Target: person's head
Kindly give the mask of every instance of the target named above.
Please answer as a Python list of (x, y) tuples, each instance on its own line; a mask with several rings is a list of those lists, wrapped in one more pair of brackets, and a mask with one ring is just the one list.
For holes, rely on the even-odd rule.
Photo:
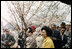
[(55, 30), (56, 29), (56, 25), (54, 24), (51, 25), (51, 30)]
[(70, 25), (68, 23), (66, 26), (66, 30), (69, 30), (70, 29)]
[(42, 26), (41, 32), (42, 30), (42, 35), (45, 39), (47, 36), (51, 36), (52, 32), (52, 31), (49, 27), (45, 26), (43, 28)]
[(64, 23), (63, 21), (60, 25), (62, 26), (60, 27), (65, 27), (66, 25), (65, 21)]
[(28, 36), (32, 35), (33, 33), (33, 29), (29, 27), (27, 30), (27, 32), (26, 32)]
[(62, 27), (61, 32), (63, 35), (66, 29), (65, 27)]
[(59, 30), (63, 29), (62, 28), (60, 24), (57, 28)]
[(29, 33), (33, 33), (33, 29), (29, 27), (28, 30), (29, 28)]
[(6, 34), (9, 34), (9, 30), (7, 29), (5, 29)]
[(3, 29), (3, 32), (5, 32), (5, 29)]

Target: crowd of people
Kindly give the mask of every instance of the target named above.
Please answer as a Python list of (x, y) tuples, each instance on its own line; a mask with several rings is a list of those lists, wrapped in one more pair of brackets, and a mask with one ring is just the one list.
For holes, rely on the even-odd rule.
[(42, 27), (38, 26), (40, 27), (31, 26), (27, 28), (28, 29), (23, 28), (20, 30), (17, 26), (13, 29), (15, 30), (6, 29), (8, 28), (3, 28), (1, 32), (1, 48), (71, 48), (71, 24), (67, 24), (63, 22), (58, 26), (54, 25), (56, 24), (52, 24), (49, 26), (44, 26)]

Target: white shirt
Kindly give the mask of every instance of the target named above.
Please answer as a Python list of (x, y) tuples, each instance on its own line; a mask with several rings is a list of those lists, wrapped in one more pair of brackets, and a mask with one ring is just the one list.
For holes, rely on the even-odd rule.
[(63, 41), (64, 33), (63, 36), (61, 32), (60, 34)]
[(36, 39), (36, 43), (38, 48), (42, 48), (43, 40), (43, 38), (40, 34)]
[(27, 37), (26, 40), (26, 48), (30, 48), (32, 41), (31, 43), (32, 39), (31, 37)]

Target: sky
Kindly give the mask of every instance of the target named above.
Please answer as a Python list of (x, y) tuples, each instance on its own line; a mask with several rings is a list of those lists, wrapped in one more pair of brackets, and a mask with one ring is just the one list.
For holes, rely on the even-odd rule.
[(9, 21), (10, 20), (8, 10), (7, 6), (4, 1), (1, 1), (1, 21), (3, 22), (3, 26), (7, 24), (7, 23), (3, 18), (7, 19)]

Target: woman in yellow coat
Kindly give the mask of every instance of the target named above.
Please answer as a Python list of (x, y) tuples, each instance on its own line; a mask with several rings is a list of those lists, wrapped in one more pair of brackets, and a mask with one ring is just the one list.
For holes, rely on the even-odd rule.
[(50, 37), (52, 33), (51, 29), (49, 27), (45, 26), (43, 28), (42, 26), (41, 32), (42, 30), (42, 35), (44, 38), (44, 39), (43, 43), (42, 48), (55, 48), (54, 45), (54, 44), (51, 38)]

